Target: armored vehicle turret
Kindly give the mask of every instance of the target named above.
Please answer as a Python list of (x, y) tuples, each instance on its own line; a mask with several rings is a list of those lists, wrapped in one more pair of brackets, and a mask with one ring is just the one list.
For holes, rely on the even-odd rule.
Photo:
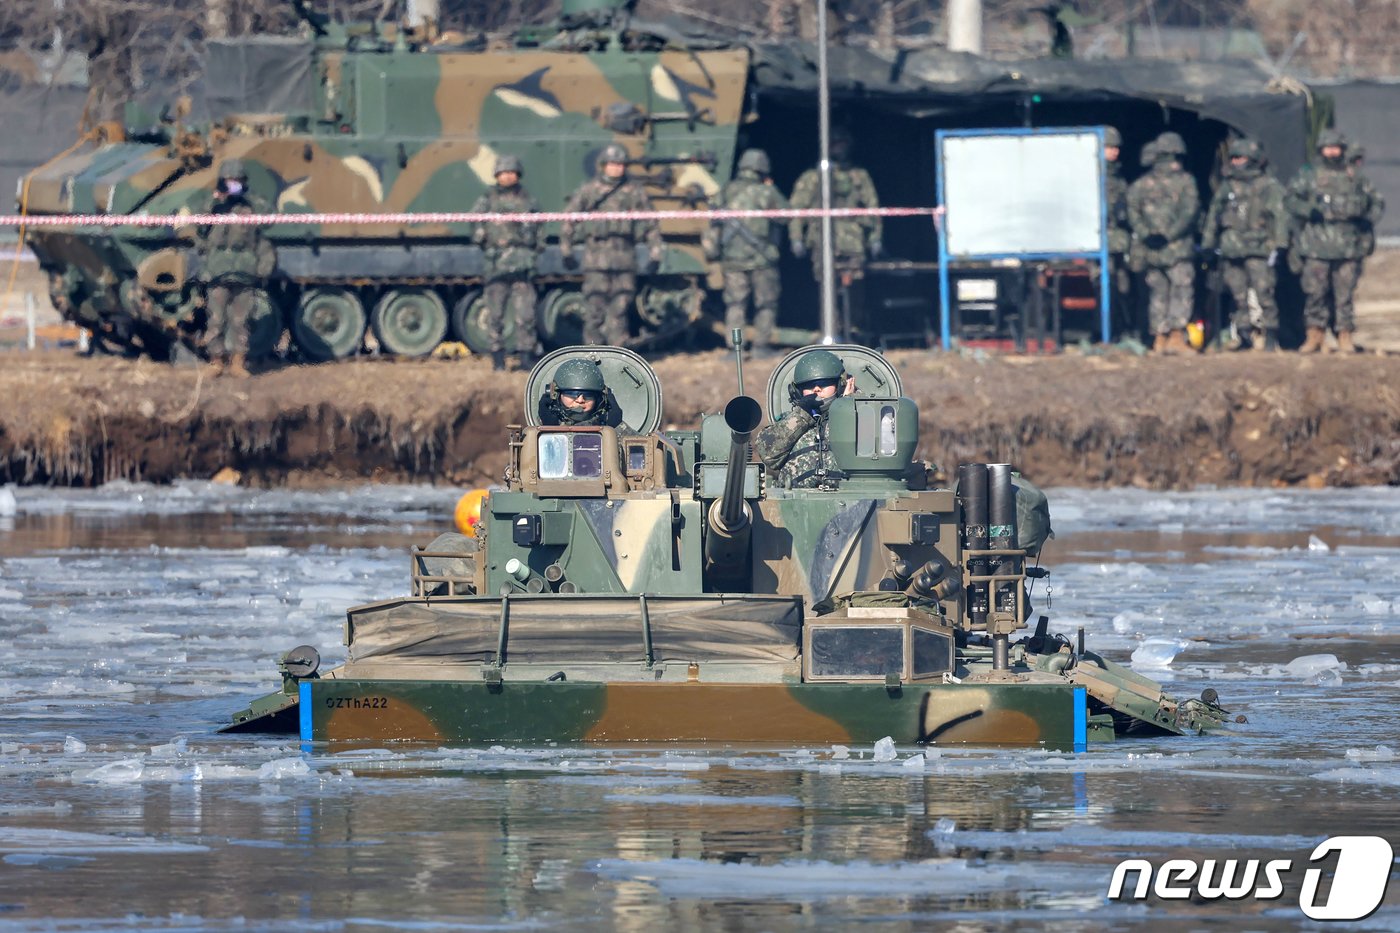
[[(546, 356), (527, 379), (522, 423), (511, 428), (505, 481), (484, 502), (474, 538), (449, 535), (414, 553), (409, 595), (348, 610), (345, 664), (320, 674), (304, 646), (283, 659), (283, 689), (236, 715), (229, 730), (295, 729), (307, 740), (418, 740), (449, 743), (637, 740), (777, 743), (914, 742), (1037, 746), (1067, 750), (1127, 732), (1188, 733), (1218, 727), (1226, 716), (1213, 697), (1177, 701), (1152, 682), (1050, 631), (1043, 615), (1031, 627), (1028, 583), (1044, 572), (1026, 564), (1050, 532), (1042, 496), (1003, 464), (966, 464), (956, 489), (931, 488), (925, 466), (917, 460), (918, 414), (890, 363), (869, 348), (837, 345), (843, 386), (821, 415), (819, 475), (794, 475), (750, 458), (763, 407), (741, 394), (693, 430), (663, 430), (662, 386), (646, 362), (630, 350), (607, 347), (569, 347)], [(806, 347), (781, 361), (767, 387), (767, 415), (778, 425), (802, 396), (791, 383)], [(557, 391), (555, 373), (582, 360), (597, 366), (606, 389)], [(572, 413), (591, 402), (585, 418), (558, 418), (566, 401)]]

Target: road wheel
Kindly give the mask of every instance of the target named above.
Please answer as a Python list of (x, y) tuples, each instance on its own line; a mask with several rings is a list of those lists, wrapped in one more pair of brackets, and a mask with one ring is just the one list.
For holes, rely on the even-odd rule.
[(303, 293), (292, 322), (292, 332), (298, 346), (308, 359), (319, 362), (344, 358), (358, 351), (363, 340), (366, 324), (365, 311), (357, 295), (349, 289), (330, 287), (310, 289)]
[(448, 329), (448, 314), (443, 302), (433, 290), (420, 288), (403, 288), (387, 291), (376, 305), (371, 318), (373, 332), (384, 351), (406, 357), (422, 356), (432, 351), (446, 336)]
[(584, 297), (578, 289), (561, 287), (547, 291), (539, 302), (537, 318), (539, 333), (546, 347), (554, 348), (583, 344), (583, 319)]
[[(482, 289), (469, 289), (454, 306), (453, 315), (454, 332), (459, 340), (468, 346), (474, 354), (487, 354), (492, 350), (484, 323), (485, 304)], [(514, 321), (508, 313), (504, 321), (503, 335), (504, 347), (514, 347)]]

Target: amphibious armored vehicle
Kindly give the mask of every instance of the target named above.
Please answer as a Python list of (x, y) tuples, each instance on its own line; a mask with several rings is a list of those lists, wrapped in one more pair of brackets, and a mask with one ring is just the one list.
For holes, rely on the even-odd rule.
[[(338, 24), (308, 15), (307, 38), (211, 43), (206, 82), (224, 106), (283, 107), (285, 112), (215, 112), (212, 125), (189, 125), (178, 108), (159, 119), (130, 106), (125, 124), (104, 124), (97, 141), (29, 173), (20, 186), (20, 208), (29, 215), (169, 215), (170, 225), (33, 228), (29, 241), (48, 275), (54, 306), (106, 344), (163, 358), (181, 338), (200, 333), (202, 311), (176, 227), (180, 216), (207, 212), (221, 161), (237, 158), (247, 171), (249, 190), (282, 214), (413, 214), (469, 211), (493, 181), (496, 156), (511, 153), (523, 162), (525, 183), (545, 211), (560, 210), (608, 143), (622, 144), (658, 210), (701, 207), (731, 173), (750, 63), (746, 48), (684, 48), (627, 23), (622, 0), (566, 0), (558, 24), (524, 31), (505, 49), (384, 23)], [(369, 333), (380, 352), (412, 356), (426, 354), (451, 334), (479, 352), (490, 348), (481, 322), (483, 258), (466, 223), (346, 223), (282, 223), (265, 228), (277, 247), (278, 272), (254, 328), (252, 355), (267, 354), (286, 331), (302, 360), (329, 360), (360, 352)], [(659, 268), (641, 278), (632, 326), (637, 347), (674, 336), (697, 322), (708, 272), (699, 243), (703, 220), (662, 222), (667, 249)], [(581, 272), (563, 262), (552, 223), (538, 265), (540, 337), (550, 348), (580, 341)], [(240, 101), (229, 88), (263, 89)]]
[[(879, 741), (1035, 746), (1068, 750), (1125, 733), (1192, 733), (1221, 726), (1227, 716), (1210, 690), (1199, 699), (1172, 699), (1160, 686), (1049, 630), (1044, 615), (1031, 624), (1028, 583), (1044, 573), (1028, 563), (1048, 532), (1048, 514), (1029, 508), (1036, 493), (1003, 464), (963, 466), (957, 489), (928, 488), (926, 467), (916, 460), (918, 413), (886, 359), (864, 346), (830, 346), (854, 381), (854, 391), (831, 402), (829, 435), (835, 464), (816, 488), (789, 488), (748, 454), (763, 406), (742, 394), (694, 430), (663, 430), (662, 387), (646, 361), (624, 348), (582, 347), (557, 350), (539, 363), (527, 380), (522, 423), (511, 428), (504, 486), (489, 493), (473, 538), (450, 535), (413, 552), (410, 595), (349, 609), (345, 628), (346, 662), (321, 672), (317, 651), (304, 645), (282, 656), (282, 689), (238, 713), (226, 731), (292, 731), (309, 740), (411, 740), (454, 743), (576, 741), (826, 743)], [(545, 416), (554, 373), (564, 362), (594, 359), (605, 375), (612, 426), (560, 426)], [(781, 361), (767, 385), (767, 415), (781, 419), (800, 349)]]

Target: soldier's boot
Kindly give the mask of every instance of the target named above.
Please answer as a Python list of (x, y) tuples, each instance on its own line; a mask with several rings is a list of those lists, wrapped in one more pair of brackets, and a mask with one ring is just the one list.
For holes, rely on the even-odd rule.
[(1325, 328), (1309, 326), (1304, 343), (1299, 347), (1298, 352), (1309, 354), (1321, 352), (1324, 343), (1325, 335)]
[(246, 365), (246, 358), (244, 354), (238, 353), (232, 355), (228, 363), (227, 370), (227, 374), (231, 377), (239, 379), (244, 379), (249, 377), (250, 373)]
[(1179, 329), (1173, 329), (1166, 337), (1166, 342), (1163, 352), (1169, 355), (1182, 355), (1191, 353), (1192, 349), (1186, 337), (1186, 331)]
[(1154, 336), (1153, 344), (1150, 352), (1154, 354), (1161, 354), (1166, 352), (1168, 338), (1166, 334), (1159, 333)]
[(1340, 352), (1349, 354), (1357, 352), (1357, 348), (1354, 342), (1353, 336), (1353, 332), (1349, 330), (1341, 330), (1337, 332), (1337, 348)]
[(493, 371), (505, 371), (506, 367), (505, 354), (504, 350), (494, 350), (491, 354)]
[(1279, 348), (1277, 337), (1277, 329), (1273, 328), (1255, 329), (1255, 334), (1252, 349), (1257, 352), (1277, 352)]
[(227, 358), (220, 356), (212, 356), (209, 361), (212, 377), (217, 378), (222, 377), (226, 372), (228, 366), (228, 362)]
[(1247, 349), (1251, 346), (1251, 342), (1245, 339), (1242, 333), (1238, 333), (1233, 336), (1224, 344), (1223, 349), (1230, 352), (1238, 352)]

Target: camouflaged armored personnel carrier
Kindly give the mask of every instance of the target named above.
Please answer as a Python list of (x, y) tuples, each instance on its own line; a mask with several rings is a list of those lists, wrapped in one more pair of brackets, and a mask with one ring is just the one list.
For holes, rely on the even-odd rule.
[[(207, 211), (220, 161), (238, 158), (246, 169), (250, 191), (282, 214), (466, 212), (492, 183), (496, 156), (511, 153), (523, 162), (525, 183), (545, 211), (562, 209), (570, 193), (593, 172), (596, 155), (609, 143), (622, 144), (657, 209), (700, 208), (730, 175), (751, 57), (745, 48), (682, 48), (657, 35), (625, 26), (621, 0), (565, 0), (558, 25), (520, 33), (511, 47), (489, 48), (378, 23), (340, 24), (308, 18), (308, 38), (211, 45), (207, 82), (212, 94), (262, 81), (288, 112), (218, 114), (213, 126), (188, 126), (178, 114), (158, 121), (129, 108), (127, 126), (105, 125), (100, 141), (31, 172), (21, 183), (21, 209), (30, 214), (171, 215), (172, 226), (35, 228), (29, 239), (50, 279), (54, 306), (105, 342), (162, 357), (180, 337), (196, 338), (202, 326), (193, 269), (174, 228), (179, 216)], [(267, 229), (277, 248), (278, 272), (254, 324), (252, 356), (268, 352), (286, 330), (304, 360), (329, 360), (357, 353), (370, 333), (382, 352), (420, 356), (451, 335), (480, 352), (489, 348), (481, 322), (483, 258), (467, 224), (335, 224), (278, 224)], [(638, 346), (676, 335), (697, 321), (707, 271), (699, 244), (702, 220), (662, 222), (667, 249), (658, 270), (641, 278), (631, 328)], [(536, 264), (541, 338), (550, 348), (580, 341), (581, 272), (564, 264), (557, 245), (549, 245)]]
[[(966, 465), (958, 490), (926, 488), (926, 469), (916, 461), (918, 411), (885, 358), (862, 346), (833, 346), (855, 388), (829, 406), (832, 468), (816, 488), (786, 488), (748, 456), (749, 442), (764, 414), (757, 400), (740, 395), (694, 430), (664, 430), (661, 384), (640, 356), (620, 348), (570, 348), (547, 355), (528, 377), (522, 424), (510, 428), (506, 482), (484, 502), (474, 538), (448, 536), (413, 554), (410, 595), (349, 609), (345, 627), (346, 662), (321, 672), (317, 651), (304, 645), (282, 656), (283, 688), (236, 715), (225, 731), (289, 731), (307, 740), (406, 740), (457, 743), (575, 741), (684, 741), (776, 743), (913, 742), (1035, 746), (1071, 750), (1127, 732), (1188, 733), (1219, 727), (1226, 716), (1211, 692), (1187, 700), (1071, 641), (1048, 633), (1043, 615), (1028, 638), (1027, 558), (1049, 530), (1042, 521), (1023, 547), (1013, 475), (1005, 465)], [(555, 369), (577, 358), (597, 360), (609, 389), (607, 424), (561, 427), (547, 417)], [(776, 422), (786, 412), (797, 350), (778, 366), (768, 385), (767, 415)]]

